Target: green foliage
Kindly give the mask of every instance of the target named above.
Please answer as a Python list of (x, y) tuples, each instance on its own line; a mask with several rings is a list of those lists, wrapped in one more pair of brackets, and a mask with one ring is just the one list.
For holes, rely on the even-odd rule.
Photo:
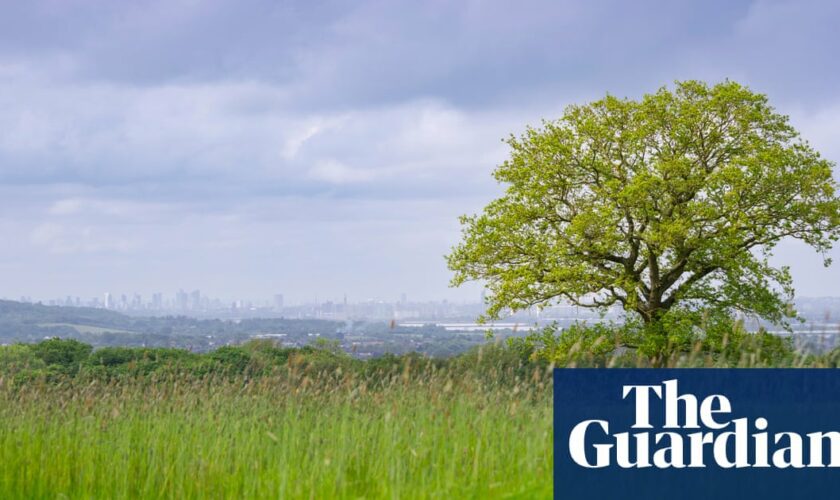
[(559, 366), (604, 366), (608, 357), (616, 351), (619, 341), (620, 330), (608, 325), (577, 323), (560, 332), (557, 326), (550, 326), (535, 332), (524, 338), (515, 338), (508, 340), (514, 348), (524, 352), (530, 351), (533, 358), (547, 361)]
[(55, 366), (57, 371), (68, 373), (77, 371), (81, 363), (86, 360), (89, 355), (92, 351), (92, 346), (80, 342), (72, 339), (66, 339), (53, 338), (41, 342), (31, 347), (32, 353), (35, 357), (41, 360), (48, 366)]
[(774, 268), (768, 260), (775, 245), (784, 238), (800, 239), (823, 255), (840, 236), (840, 206), (830, 161), (823, 159), (767, 101), (766, 97), (729, 80), (713, 86), (686, 80), (635, 101), (608, 96), (596, 102), (567, 108), (563, 116), (508, 140), (512, 156), (494, 171), (496, 179), (507, 186), (504, 196), (491, 202), (480, 215), (462, 218), (463, 239), (447, 258), (455, 286), (469, 280), (481, 280), (488, 287), (488, 316), (497, 318), (502, 312), (566, 301), (585, 307), (620, 306), (648, 326), (641, 350), (661, 357), (668, 345), (680, 346), (693, 340), (692, 329), (683, 323), (697, 316), (667, 317), (676, 308), (747, 312), (782, 324), (795, 314), (789, 305), (794, 292), (788, 268)]
[(8, 371), (16, 371), (26, 369), (39, 369), (46, 366), (43, 359), (37, 358), (33, 355), (33, 351), (31, 345), (21, 344), (14, 344), (0, 347), (0, 367)]
[(831, 351), (825, 356), (826, 364), (829, 366), (840, 367), (840, 346)]
[(243, 373), (248, 367), (251, 361), (251, 357), (248, 351), (242, 347), (236, 346), (223, 346), (209, 353), (209, 358), (217, 363), (224, 372), (239, 374)]
[[(723, 366), (790, 366), (796, 356), (791, 339), (769, 334), (763, 330), (753, 333), (744, 329), (743, 322), (735, 320), (725, 311), (712, 309), (694, 310), (675, 308), (668, 312), (659, 323), (649, 325), (639, 324), (625, 326), (625, 338), (630, 345), (635, 344), (640, 352), (660, 364), (699, 363), (707, 364), (711, 361)], [(660, 329), (651, 333), (650, 329)]]
[[(615, 325), (578, 323), (560, 332), (556, 326), (543, 329), (521, 339), (511, 339), (511, 343), (519, 350), (530, 350), (532, 358), (546, 361), (558, 366), (643, 367), (652, 366), (687, 367), (691, 366), (750, 367), (836, 366), (836, 358), (831, 354), (820, 356), (798, 353), (794, 350), (791, 339), (770, 334), (765, 331), (749, 332), (744, 329), (742, 322), (734, 320), (723, 312), (675, 310), (671, 311), (655, 324), (646, 324), (640, 321)], [(651, 331), (654, 327), (663, 331)]]
[[(364, 361), (353, 358), (329, 343), (299, 348), (285, 348), (269, 340), (254, 340), (238, 346), (224, 346), (205, 354), (167, 348), (104, 348), (91, 351), (90, 346), (73, 341), (50, 339), (37, 344), (0, 346), (0, 380), (7, 379), (14, 385), (23, 386), (41, 381), (54, 382), (76, 379), (89, 381), (154, 380), (170, 378), (237, 377), (307, 376), (338, 380), (350, 373), (372, 387), (382, 386), (413, 372), (432, 370), (445, 371), (453, 377), (473, 377), (492, 384), (506, 384), (525, 379), (535, 370), (544, 370), (551, 366), (768, 366), (822, 367), (839, 365), (840, 350), (822, 355), (807, 355), (795, 352), (790, 339), (764, 332), (750, 333), (724, 312), (697, 311), (678, 308), (671, 311), (654, 325), (631, 321), (621, 324), (575, 324), (561, 331), (556, 325), (536, 331), (525, 337), (510, 338), (505, 342), (491, 342), (452, 358), (430, 358), (418, 353), (390, 354)], [(650, 328), (665, 328), (664, 332), (651, 333)]]
[(323, 351), (328, 352), (336, 356), (346, 356), (346, 354), (341, 347), (340, 341), (333, 339), (318, 338), (312, 345), (315, 349)]
[(101, 365), (107, 367), (111, 367), (142, 359), (146, 350), (117, 347), (106, 347), (98, 350), (89, 356), (88, 364)]

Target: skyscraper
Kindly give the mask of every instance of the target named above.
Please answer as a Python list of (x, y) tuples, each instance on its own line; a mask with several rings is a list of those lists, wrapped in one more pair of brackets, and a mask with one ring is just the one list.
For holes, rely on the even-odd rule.
[(200, 290), (193, 290), (190, 295), (190, 306), (192, 310), (197, 310), (201, 308), (201, 295)]
[(176, 293), (176, 305), (177, 309), (182, 310), (186, 310), (188, 306), (188, 302), (189, 298), (188, 294), (182, 289)]

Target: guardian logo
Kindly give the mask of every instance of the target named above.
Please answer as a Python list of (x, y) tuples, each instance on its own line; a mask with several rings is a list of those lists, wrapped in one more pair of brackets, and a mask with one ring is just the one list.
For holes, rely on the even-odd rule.
[(555, 371), (555, 498), (801, 498), (811, 495), (840, 495), (840, 370), (638, 370), (560, 369)]
[[(807, 467), (825, 467), (823, 444), (829, 443), (830, 467), (840, 467), (840, 432), (809, 432), (806, 438), (795, 432), (778, 432), (769, 439), (767, 418), (759, 417), (751, 422), (747, 417), (731, 419), (732, 405), (727, 396), (716, 394), (708, 396), (700, 402), (693, 394), (678, 394), (678, 379), (672, 379), (657, 385), (627, 385), (622, 387), (622, 398), (632, 397), (635, 402), (635, 419), (631, 428), (639, 431), (611, 434), (609, 421), (594, 419), (582, 421), (572, 429), (569, 439), (569, 452), (573, 460), (582, 467), (592, 468), (609, 467), (613, 460), (621, 468), (646, 467), (668, 468), (705, 467), (704, 447), (711, 447), (715, 465), (726, 468), (737, 467), (806, 467), (802, 452), (806, 446), (810, 449)], [(664, 404), (658, 405), (664, 412), (663, 431), (654, 433), (650, 418), (651, 396), (664, 400)], [(589, 461), (586, 454), (588, 447), (596, 450), (594, 463)], [(730, 442), (734, 443), (734, 453), (730, 456)], [(636, 456), (631, 457), (631, 439)], [(687, 434), (680, 434), (678, 430), (693, 430)], [(770, 441), (776, 449), (770, 454)], [(680, 405), (684, 413), (680, 416)]]

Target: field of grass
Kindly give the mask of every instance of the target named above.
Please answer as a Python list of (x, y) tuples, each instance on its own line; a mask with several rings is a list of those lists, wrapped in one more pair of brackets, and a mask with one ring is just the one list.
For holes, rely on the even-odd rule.
[(404, 371), (370, 382), (352, 373), (295, 373), (294, 367), (282, 375), (253, 377), (199, 377), (167, 376), (106, 381), (80, 380), (18, 384), (0, 381), (0, 498), (541, 498), (552, 497), (552, 442), (550, 374), (543, 368), (510, 381), (439, 370), (431, 365), (413, 370), (408, 364)]
[[(288, 349), (268, 341), (253, 341), (204, 353), (158, 348), (98, 348), (72, 340), (49, 339), (35, 344), (0, 345), (0, 499), (39, 498), (546, 498), (552, 497), (552, 421), (551, 366), (648, 367), (656, 364), (637, 349), (615, 347), (633, 336), (609, 326), (569, 327), (560, 337), (549, 330), (532, 339), (486, 346), (449, 359), (430, 359), (414, 354), (358, 361), (331, 344)], [(694, 344), (678, 345), (659, 367), (839, 367), (840, 349), (816, 356), (795, 351), (789, 341), (767, 334), (747, 334), (728, 329), (718, 335), (712, 330)]]
[(80, 333), (94, 334), (113, 333), (121, 333), (126, 334), (137, 333), (131, 331), (115, 328), (109, 328), (87, 325), (67, 323), (41, 323), (36, 326), (43, 327), (69, 327), (74, 329)]

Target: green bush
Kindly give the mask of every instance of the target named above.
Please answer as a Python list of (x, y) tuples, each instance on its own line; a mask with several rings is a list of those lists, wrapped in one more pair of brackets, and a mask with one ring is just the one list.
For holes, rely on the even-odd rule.
[(223, 346), (209, 353), (209, 358), (216, 362), (222, 372), (230, 374), (239, 374), (244, 373), (251, 363), (251, 357), (249, 351), (240, 346)]
[(34, 356), (40, 359), (48, 366), (56, 366), (55, 371), (67, 373), (75, 373), (79, 367), (88, 357), (92, 351), (92, 346), (73, 339), (66, 339), (52, 338), (41, 342), (32, 346), (31, 349)]
[(512, 348), (524, 353), (529, 353), (532, 359), (553, 363), (558, 366), (659, 367), (666, 366), (735, 366), (752, 367), (793, 366), (795, 362), (822, 365), (830, 362), (796, 353), (790, 339), (770, 334), (763, 330), (756, 332), (747, 332), (742, 323), (723, 311), (705, 310), (673, 310), (653, 326), (630, 320), (620, 325), (603, 323), (590, 325), (585, 323), (575, 324), (561, 331), (556, 325), (545, 328), (522, 339), (512, 339)]
[(250, 369), (256, 373), (266, 373), (270, 372), (278, 367), (286, 365), (291, 355), (298, 350), (294, 348), (283, 348), (280, 343), (269, 339), (254, 339), (243, 344), (242, 348), (249, 353), (251, 359), (250, 364)]
[(31, 345), (23, 344), (14, 344), (6, 346), (0, 346), (0, 365), (4, 370), (11, 371), (30, 368), (35, 369), (41, 368), (45, 366), (43, 359), (35, 356)]
[(143, 356), (145, 349), (140, 349), (117, 347), (106, 347), (97, 350), (90, 355), (88, 359), (88, 364), (110, 367), (127, 363), (134, 361)]
[(552, 363), (557, 366), (607, 366), (610, 357), (622, 353), (622, 348), (625, 344), (623, 339), (627, 333), (626, 329), (609, 324), (598, 324), (576, 323), (562, 331), (556, 324), (533, 333), (522, 339), (510, 339), (510, 343), (514, 349), (522, 353), (530, 353), (531, 359)]

